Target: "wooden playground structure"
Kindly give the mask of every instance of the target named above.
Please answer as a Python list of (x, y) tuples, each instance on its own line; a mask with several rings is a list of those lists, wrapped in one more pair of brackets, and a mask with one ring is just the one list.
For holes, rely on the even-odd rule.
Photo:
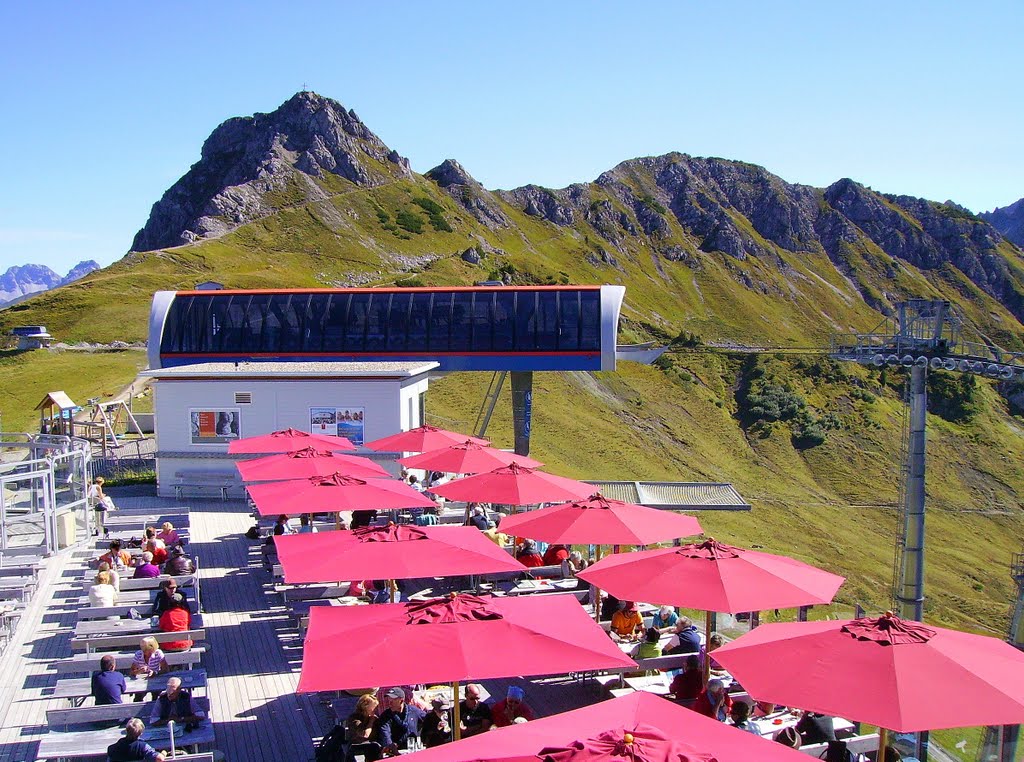
[(86, 402), (90, 410), (88, 414), (82, 412), (83, 408), (75, 404), (64, 391), (55, 391), (47, 394), (35, 409), (40, 411), (40, 431), (44, 433), (65, 435), (85, 439), (102, 449), (103, 457), (107, 456), (107, 448), (117, 448), (127, 435), (135, 435), (140, 439), (147, 438), (134, 416), (130, 406), (124, 399), (102, 402), (97, 398), (91, 398)]

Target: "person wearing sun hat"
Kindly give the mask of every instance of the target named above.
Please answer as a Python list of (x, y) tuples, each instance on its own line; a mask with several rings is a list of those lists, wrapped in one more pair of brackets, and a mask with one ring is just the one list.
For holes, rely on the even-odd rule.
[(429, 748), (451, 742), (453, 739), (451, 723), (449, 712), (452, 703), (442, 696), (437, 696), (431, 700), (432, 711), (426, 715), (422, 723), (421, 738), (425, 747)]
[(496, 703), (492, 709), (492, 721), (494, 727), (504, 727), (515, 723), (520, 718), (526, 721), (535, 719), (535, 714), (532, 709), (524, 700), (525, 696), (523, 688), (513, 685), (508, 688), (505, 699)]

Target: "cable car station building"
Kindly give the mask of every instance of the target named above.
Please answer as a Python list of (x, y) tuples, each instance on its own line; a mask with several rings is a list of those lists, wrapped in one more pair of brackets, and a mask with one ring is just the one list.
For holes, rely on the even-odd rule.
[(358, 444), (424, 423), (424, 397), (431, 377), (456, 370), (511, 373), (516, 452), (528, 453), (533, 371), (614, 370), (617, 330), (624, 286), (458, 287), (363, 289), (255, 290), (203, 290), (155, 293), (149, 322), (149, 376), (156, 380), (155, 419), (158, 452), (157, 473), (160, 495), (171, 495), (185, 483), (238, 481), (226, 449), (231, 440), (289, 428), (343, 435)]

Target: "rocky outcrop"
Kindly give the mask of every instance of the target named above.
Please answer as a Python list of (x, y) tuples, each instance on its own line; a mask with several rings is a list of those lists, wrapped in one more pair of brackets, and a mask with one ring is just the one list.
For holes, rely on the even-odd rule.
[(71, 283), (100, 268), (99, 264), (92, 260), (81, 261), (63, 277), (46, 265), (32, 264), (10, 267), (0, 277), (0, 306), (18, 301), (27, 296)]
[(999, 231), (1003, 236), (1020, 247), (1024, 249), (1024, 198), (1006, 207), (997, 208), (990, 212), (980, 214), (979, 217), (986, 221)]
[(204, 144), (200, 160), (155, 203), (149, 219), (133, 240), (132, 251), (144, 251), (179, 245), (202, 238), (219, 236), (242, 224), (264, 217), (283, 207), (326, 198), (328, 194), (318, 181), (329, 173), (359, 186), (374, 186), (395, 178), (412, 176), (407, 161), (386, 145), (361, 122), (356, 114), (335, 101), (310, 92), (298, 93), (272, 113), (230, 119), (217, 127)]
[(512, 223), (503, 211), (494, 196), (472, 177), (466, 171), (458, 162), (452, 159), (447, 159), (440, 165), (428, 171), (425, 176), (434, 182), (483, 225), (490, 229), (511, 227)]

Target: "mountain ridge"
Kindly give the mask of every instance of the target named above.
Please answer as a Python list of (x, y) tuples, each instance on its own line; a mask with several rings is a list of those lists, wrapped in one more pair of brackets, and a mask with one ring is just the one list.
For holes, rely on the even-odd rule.
[(9, 267), (0, 277), (0, 307), (13, 304), (32, 295), (74, 282), (94, 271), (100, 269), (100, 265), (93, 260), (83, 260), (69, 270), (66, 275), (61, 276), (46, 265), (30, 264)]

